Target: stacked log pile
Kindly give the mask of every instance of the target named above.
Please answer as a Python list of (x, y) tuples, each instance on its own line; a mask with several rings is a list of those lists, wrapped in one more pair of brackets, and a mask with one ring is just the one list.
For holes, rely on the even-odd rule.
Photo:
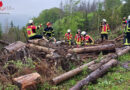
[[(67, 47), (60, 44), (59, 44), (58, 48), (57, 45), (55, 47), (55, 44), (49, 43), (49, 41), (45, 39), (39, 39), (35, 40), (29, 40), (28, 43), (24, 43), (20, 41), (10, 44), (2, 49), (2, 55), (0, 56), (4, 56), (5, 61), (12, 60), (22, 60), (26, 58), (24, 57), (32, 57), (30, 58), (36, 57), (33, 59), (39, 58), (43, 60), (43, 59), (49, 62), (50, 60), (54, 62), (53, 65), (55, 65), (55, 64), (67, 67), (70, 63), (68, 64), (66, 63), (72, 61), (72, 63), (78, 62), (77, 68), (62, 74), (52, 79), (51, 82), (56, 85), (78, 74), (84, 70), (85, 69), (89, 72), (93, 72), (84, 79), (79, 82), (73, 87), (69, 90), (80, 90), (84, 84), (85, 85), (86, 85), (94, 80), (98, 79), (98, 78), (106, 72), (108, 71), (108, 69), (112, 67), (117, 65), (117, 60), (115, 60), (117, 57), (129, 52), (130, 51), (130, 47), (129, 46), (120, 48), (117, 48), (116, 44), (112, 41), (108, 44), (99, 44), (94, 46), (90, 46), (78, 48), (65, 48)], [(26, 86), (35, 84), (38, 81), (34, 81), (38, 79), (40, 76), (41, 75), (34, 73), (36, 74), (31, 74), (23, 76), (16, 78), (13, 79), (16, 85), (20, 85), (20, 88), (26, 87)], [(102, 56), (102, 57), (92, 61), (86, 64), (80, 66), (80, 64), (78, 60), (81, 60), (80, 54), (85, 54), (89, 53), (89, 54), (97, 52), (98, 53), (97, 56), (98, 56), (100, 52), (105, 52), (103, 51), (108, 51), (107, 55)], [(30, 83), (30, 80), (31, 80), (32, 83)], [(25, 81), (26, 83), (26, 84), (24, 83)], [(63, 46), (64, 48), (61, 47)], [(64, 53), (61, 52), (63, 51)], [(65, 63), (64, 65), (62, 64)], [(117, 40), (116, 38), (115, 40)], [(57, 44), (59, 43), (55, 43)], [(30, 77), (31, 79), (29, 79)], [(36, 54), (38, 55), (35, 55)], [(82, 60), (80, 61), (81, 62)]]

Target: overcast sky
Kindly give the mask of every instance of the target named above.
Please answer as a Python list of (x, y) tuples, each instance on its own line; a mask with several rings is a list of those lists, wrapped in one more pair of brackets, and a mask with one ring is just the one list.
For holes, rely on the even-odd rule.
[(13, 21), (15, 25), (19, 25), (21, 27), (27, 23), (29, 19), (32, 19), (30, 18), (38, 16), (41, 11), (47, 9), (49, 9), (55, 7), (59, 7), (60, 1), (62, 0), (0, 0), (1, 1), (3, 2), (3, 7), (10, 7), (14, 9), (12, 10), (7, 10), (7, 9), (3, 11), (0, 11), (0, 13), (10, 13), (8, 14), (0, 14), (0, 24), (1, 22), (3, 27), (7, 21), (8, 19), (8, 22)]
[[(5, 8), (10, 7), (14, 9), (12, 10), (7, 10), (7, 9), (3, 11), (0, 10), (0, 23), (2, 24), (2, 27), (4, 27), (8, 21), (9, 24), (12, 20), (14, 24), (15, 25), (21, 27), (23, 27), (28, 21), (30, 19), (33, 17), (37, 17), (42, 10), (49, 9), (55, 7), (59, 7), (60, 5), (61, 0), (4, 0), (0, 0), (1, 1), (3, 2), (3, 7), (7, 7)], [(2, 13), (10, 13), (8, 14), (1, 14)], [(90, 0), (92, 2), (94, 0)], [(62, 1), (66, 1), (64, 0), (62, 0)], [(86, 0), (86, 1), (90, 1), (88, 0)]]

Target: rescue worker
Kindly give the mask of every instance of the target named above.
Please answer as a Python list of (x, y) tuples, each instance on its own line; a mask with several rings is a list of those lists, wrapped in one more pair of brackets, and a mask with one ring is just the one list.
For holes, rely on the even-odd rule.
[(82, 40), (85, 45), (93, 45), (94, 43), (94, 41), (90, 35), (89, 35), (84, 31), (83, 30), (81, 34), (82, 36)]
[(37, 28), (34, 24), (33, 20), (29, 20), (29, 23), (26, 30), (27, 30), (27, 35), (29, 39), (41, 39), (43, 37), (41, 35), (37, 35), (36, 32)]
[(107, 40), (108, 40), (108, 33), (110, 30), (109, 25), (107, 23), (106, 19), (103, 19), (102, 27), (101, 32), (101, 39), (103, 42), (104, 38)]
[(75, 36), (75, 40), (78, 48), (80, 46), (82, 41), (81, 34), (81, 30), (79, 29), (78, 28), (77, 33)]
[(126, 27), (124, 40), (124, 45), (129, 45), (130, 47), (130, 16), (129, 14), (128, 19), (126, 23)]
[(68, 29), (66, 34), (65, 35), (64, 40), (65, 38), (65, 40), (70, 46), (72, 43), (72, 36), (71, 31), (72, 30)]
[(44, 29), (43, 33), (48, 40), (52, 39), (54, 35), (54, 31), (52, 27), (52, 25), (49, 21), (46, 25), (48, 26)]
[(123, 30), (127, 29), (126, 28), (126, 22), (127, 24), (126, 19), (126, 17), (123, 17), (122, 24)]

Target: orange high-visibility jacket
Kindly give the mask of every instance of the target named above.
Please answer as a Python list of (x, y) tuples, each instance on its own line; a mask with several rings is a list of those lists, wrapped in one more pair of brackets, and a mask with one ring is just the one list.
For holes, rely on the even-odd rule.
[(107, 24), (106, 24), (102, 26), (102, 30), (101, 34), (108, 34), (108, 32), (110, 29), (109, 25)]
[(72, 34), (70, 33), (66, 33), (65, 35), (65, 39), (70, 40), (72, 39)]
[(77, 42), (81, 42), (82, 40), (82, 38), (80, 34), (76, 34), (75, 37), (75, 41)]
[(36, 26), (32, 25), (31, 25), (27, 27), (27, 33), (28, 37), (31, 37), (36, 35)]

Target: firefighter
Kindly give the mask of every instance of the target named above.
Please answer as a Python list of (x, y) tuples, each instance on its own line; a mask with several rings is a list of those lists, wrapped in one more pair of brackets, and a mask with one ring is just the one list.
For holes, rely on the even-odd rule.
[(29, 39), (41, 39), (43, 37), (41, 35), (37, 35), (36, 33), (37, 27), (34, 25), (33, 20), (29, 20), (29, 23), (26, 30), (27, 30), (27, 35)]
[(78, 48), (80, 46), (82, 41), (81, 34), (81, 30), (79, 29), (78, 28), (77, 33), (75, 36), (75, 41), (77, 45)]
[(125, 35), (124, 40), (124, 45), (130, 46), (130, 16), (129, 14), (128, 19), (126, 25)]
[(123, 30), (127, 29), (126, 28), (126, 22), (127, 24), (126, 19), (126, 17), (123, 17), (122, 24)]
[(94, 41), (90, 35), (89, 35), (84, 31), (82, 31), (81, 35), (82, 33), (82, 40), (85, 45), (93, 45), (94, 43)]
[(107, 40), (108, 40), (108, 33), (110, 30), (109, 25), (107, 23), (106, 19), (103, 19), (102, 27), (101, 32), (101, 39), (103, 42), (104, 38)]
[(48, 40), (52, 39), (54, 35), (54, 31), (52, 27), (52, 25), (49, 21), (46, 25), (48, 26), (44, 29), (43, 33)]
[(68, 29), (66, 35), (65, 33), (65, 37), (64, 37), (66, 42), (70, 45), (72, 44), (72, 36), (71, 31), (72, 30)]

